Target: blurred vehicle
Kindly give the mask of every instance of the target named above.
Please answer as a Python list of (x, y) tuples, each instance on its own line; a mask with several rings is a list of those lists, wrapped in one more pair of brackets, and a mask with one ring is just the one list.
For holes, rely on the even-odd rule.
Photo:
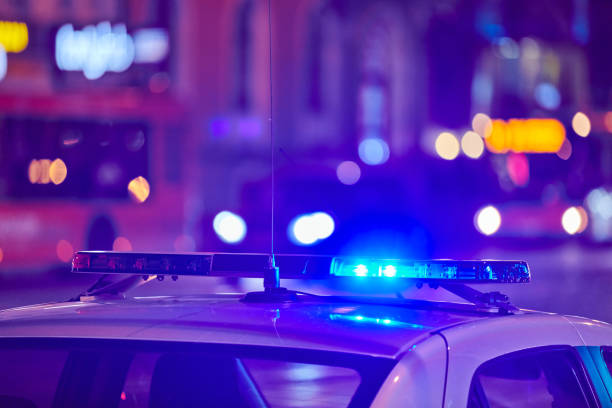
[[(0, 204), (0, 239), (4, 256), (3, 263), (7, 268), (37, 268), (69, 261), (77, 248), (125, 250), (144, 248), (151, 250), (172, 250), (181, 238), (184, 215), (185, 185), (177, 182), (189, 163), (181, 158), (187, 145), (176, 143), (176, 134), (185, 131), (181, 124), (184, 113), (180, 105), (169, 100), (133, 93), (101, 94), (96, 98), (76, 94), (64, 96), (20, 98), (19, 108), (11, 109), (18, 104), (10, 97), (0, 97), (3, 114), (0, 123), (0, 148), (3, 153), (0, 175), (0, 185), (3, 192)], [(194, 250), (188, 242), (183, 250)], [(159, 222), (159, 214), (165, 214), (163, 222)]]
[[(517, 309), (500, 292), (480, 293), (465, 283), (514, 283), (530, 281), (530, 273), (525, 262), (493, 261), (416, 261), (298, 256), (286, 256), (219, 254), (157, 254), (98, 252), (79, 252), (73, 260), (73, 271), (105, 274), (88, 290), (70, 301), (22, 307), (0, 312), (0, 406), (77, 406), (160, 407), (173, 406), (328, 407), (471, 406), (599, 407), (612, 405), (612, 326), (599, 321)], [(447, 302), (380, 297), (322, 296), (280, 288), (280, 278), (349, 279), (363, 284), (382, 283), (392, 287), (399, 278), (446, 289), (468, 302)], [(245, 294), (214, 294), (194, 296), (125, 297), (126, 290), (155, 279), (216, 276), (264, 277), (264, 291)]]

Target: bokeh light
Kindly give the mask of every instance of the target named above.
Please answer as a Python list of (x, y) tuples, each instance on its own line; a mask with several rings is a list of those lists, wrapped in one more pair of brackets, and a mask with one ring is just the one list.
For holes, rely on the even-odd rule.
[(511, 119), (507, 121), (501, 120), (493, 120), (490, 130), (485, 140), (485, 143), (488, 150), (494, 153), (505, 153), (509, 151), (529, 153), (554, 153), (558, 152), (566, 138), (566, 130), (562, 123), (557, 119), (545, 118), (535, 118), (531, 119)]
[(335, 223), (332, 217), (328, 214), (324, 212), (316, 212), (314, 213), (301, 215), (293, 219), (288, 228), (288, 236), (291, 241), (297, 245), (306, 246), (314, 244), (321, 240), (325, 239), (333, 234), (335, 227)]
[(575, 133), (580, 136), (584, 137), (588, 136), (591, 130), (591, 124), (589, 119), (586, 114), (581, 112), (577, 112), (573, 117), (572, 122), (572, 127)]
[(67, 175), (67, 168), (65, 164), (62, 159), (58, 158), (51, 163), (49, 170), (49, 177), (53, 184), (58, 185), (62, 183), (66, 179)]
[(448, 132), (443, 132), (436, 138), (435, 145), (435, 149), (437, 154), (442, 158), (446, 160), (451, 160), (455, 159), (458, 155), (460, 151), (460, 144), (456, 137), (452, 133)]
[(612, 111), (608, 111), (604, 116), (604, 125), (607, 131), (611, 133), (612, 133)]
[(29, 32), (27, 24), (25, 22), (1, 20), (0, 23), (0, 44), (5, 52), (19, 53), (25, 50), (29, 43)]
[(74, 251), (73, 247), (71, 243), (63, 239), (57, 242), (56, 249), (56, 253), (58, 258), (63, 262), (70, 262), (72, 259)]
[(467, 131), (463, 136), (461, 140), (461, 147), (465, 155), (473, 159), (477, 159), (480, 158), (484, 151), (484, 143), (482, 139), (479, 134), (473, 131)]
[(0, 262), (1, 264), (4, 258), (4, 252), (2, 248), (0, 248)]
[(534, 97), (537, 103), (542, 107), (549, 110), (553, 110), (557, 109), (560, 105), (561, 101), (561, 97), (559, 92), (556, 87), (552, 83), (544, 82), (537, 85), (534, 91)]
[(489, 205), (481, 209), (476, 213), (475, 220), (475, 225), (478, 231), (485, 235), (491, 235), (495, 233), (500, 227), (502, 222), (501, 215), (497, 209), (493, 206)]
[(515, 186), (522, 187), (528, 185), (530, 173), (529, 162), (526, 155), (523, 153), (509, 153), (506, 159), (506, 167), (508, 175)]
[(361, 176), (361, 172), (360, 168), (358, 164), (352, 161), (344, 161), (337, 166), (336, 173), (338, 178), (340, 182), (346, 185), (352, 185), (358, 182)]
[(128, 185), (128, 190), (132, 199), (138, 203), (142, 203), (148, 199), (150, 192), (150, 186), (147, 180), (143, 176), (138, 176), (130, 181)]
[(561, 146), (561, 147), (557, 153), (556, 152), (557, 156), (563, 160), (567, 160), (571, 157), (573, 150), (571, 142), (566, 138)]
[(498, 50), (500, 54), (503, 58), (510, 59), (517, 59), (520, 55), (520, 49), (518, 45), (515, 40), (509, 37), (501, 37), (497, 42)]
[(384, 163), (388, 160), (389, 156), (389, 148), (386, 142), (379, 138), (365, 138), (359, 145), (358, 151), (360, 159), (365, 163), (369, 165), (379, 165)]
[(5, 77), (7, 73), (8, 65), (7, 57), (5, 49), (0, 44), (0, 81), (2, 81)]
[(562, 216), (561, 221), (562, 226), (565, 231), (570, 235), (577, 234), (583, 232), (586, 228), (588, 224), (588, 216), (586, 212), (583, 207), (579, 206), (574, 206), (565, 210)]
[(51, 165), (51, 161), (48, 159), (42, 159), (38, 161), (40, 165), (40, 176), (38, 180), (38, 183), (43, 184), (48, 184), (51, 180), (49, 176), (50, 172), (49, 172)]
[(222, 211), (215, 216), (213, 220), (213, 228), (218, 237), (225, 243), (234, 244), (242, 242), (246, 235), (247, 231), (247, 227), (243, 218), (229, 211)]
[(40, 163), (38, 160), (35, 159), (30, 162), (28, 170), (28, 177), (29, 181), (33, 184), (37, 183), (41, 176), (41, 171), (42, 171)]
[(134, 250), (131, 243), (126, 237), (120, 236), (116, 238), (115, 239), (112, 247), (114, 251), (126, 252)]
[(196, 248), (196, 244), (194, 239), (192, 236), (185, 234), (181, 234), (175, 239), (174, 244), (174, 250), (181, 252), (193, 252)]
[(483, 113), (477, 113), (472, 120), (472, 129), (483, 138), (488, 137), (491, 131), (492, 127), (492, 122), (491, 118), (487, 115)]

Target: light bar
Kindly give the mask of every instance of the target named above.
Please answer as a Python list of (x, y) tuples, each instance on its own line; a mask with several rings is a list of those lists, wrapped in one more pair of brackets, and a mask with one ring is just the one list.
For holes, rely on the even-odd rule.
[(402, 278), (431, 281), (458, 281), (464, 283), (521, 283), (530, 281), (530, 273), (527, 263), (523, 261), (463, 261), (445, 260), (411, 261), (392, 259), (364, 259), (335, 257), (332, 263), (330, 272), (331, 276), (344, 277), (398, 278)]
[[(269, 254), (198, 253), (176, 254), (98, 251), (80, 251), (74, 255), (72, 265), (72, 272), (88, 273), (151, 275), (194, 276), (208, 276), (229, 277), (262, 278), (269, 267)], [(277, 255), (274, 262), (280, 271), (280, 278), (291, 279), (323, 279), (328, 278), (332, 256)]]
[[(470, 283), (518, 283), (530, 281), (530, 273), (527, 263), (523, 261), (464, 261), (444, 260), (414, 261), (390, 259), (340, 257), (302, 255), (275, 255), (274, 259), (281, 279), (325, 279), (335, 277), (391, 279), (411, 279), (421, 281), (428, 281)], [(72, 272), (114, 274), (235, 277), (262, 278), (269, 270), (269, 254), (194, 253), (186, 254), (143, 253), (98, 251), (82, 251), (75, 254), (72, 265)]]

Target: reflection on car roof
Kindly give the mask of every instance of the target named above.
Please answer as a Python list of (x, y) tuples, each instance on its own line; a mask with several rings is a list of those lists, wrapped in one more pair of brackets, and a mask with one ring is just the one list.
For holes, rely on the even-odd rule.
[(296, 302), (278, 305), (240, 302), (242, 295), (210, 295), (206, 296), (178, 297), (164, 296), (102, 301), (45, 304), (11, 309), (0, 312), (0, 337), (45, 337), (110, 338), (225, 343), (315, 349), (392, 357), (399, 355), (408, 347), (437, 330), (475, 320), (487, 318), (487, 314), (445, 310), (433, 310), (345, 301), (333, 302), (309, 298)]

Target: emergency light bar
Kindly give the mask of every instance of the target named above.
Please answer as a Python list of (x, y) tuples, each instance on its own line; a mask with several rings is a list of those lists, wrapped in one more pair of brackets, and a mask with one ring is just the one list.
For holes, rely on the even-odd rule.
[(400, 278), (434, 281), (459, 281), (465, 283), (521, 283), (530, 281), (530, 273), (527, 263), (523, 261), (494, 261), (490, 260), (478, 261), (433, 260), (425, 261), (411, 261), (386, 259), (359, 259), (336, 257), (332, 263), (330, 272), (331, 276), (354, 277)]
[[(485, 283), (521, 283), (530, 281), (530, 273), (527, 263), (523, 261), (463, 261), (445, 260), (413, 261), (385, 259), (298, 255), (275, 255), (274, 260), (279, 272), (279, 279), (326, 279), (332, 277), (373, 278), (382, 279), (409, 279), (432, 282)], [(82, 251), (75, 253), (72, 264), (72, 271), (86, 273), (148, 275), (201, 276), (263, 278), (270, 270), (270, 254), (195, 253), (191, 254), (170, 254), (98, 251)]]

